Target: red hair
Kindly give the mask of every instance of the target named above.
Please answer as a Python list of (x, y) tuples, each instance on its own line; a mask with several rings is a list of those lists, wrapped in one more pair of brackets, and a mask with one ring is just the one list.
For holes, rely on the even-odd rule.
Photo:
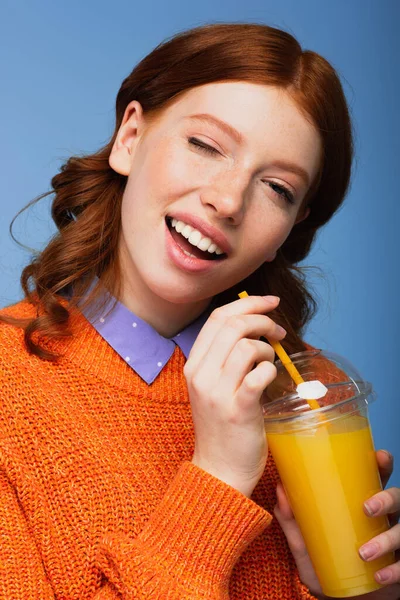
[(214, 82), (234, 80), (276, 86), (286, 91), (318, 131), (322, 141), (323, 157), (317, 177), (305, 198), (312, 211), (307, 219), (295, 225), (273, 262), (264, 264), (244, 281), (215, 297), (216, 305), (235, 300), (239, 291), (246, 289), (249, 294), (273, 294), (281, 297), (280, 306), (271, 316), (289, 331), (284, 343), (288, 352), (305, 349), (300, 337), (302, 329), (315, 310), (315, 302), (306, 287), (304, 274), (296, 264), (307, 256), (318, 229), (328, 221), (343, 202), (350, 182), (353, 148), (352, 130), (348, 107), (338, 75), (330, 64), (315, 52), (303, 50), (294, 37), (287, 32), (262, 24), (246, 23), (207, 24), (181, 33), (160, 44), (138, 64), (123, 82), (116, 98), (116, 122), (114, 134), (108, 144), (92, 155), (71, 157), (52, 180), (52, 191), (40, 196), (30, 203), (28, 207), (49, 194), (54, 194), (51, 214), (59, 232), (22, 272), (21, 283), (26, 298), (38, 307), (37, 317), (27, 322), (2, 315), (0, 320), (24, 328), (26, 345), (30, 353), (52, 360), (58, 358), (40, 345), (40, 337), (60, 337), (68, 335), (69, 306), (61, 303), (59, 294), (68, 290), (71, 305), (75, 306), (88, 289), (95, 275), (100, 279), (87, 298), (86, 305), (98, 298), (103, 285), (118, 298), (121, 279), (118, 260), (121, 202), (127, 178), (116, 173), (109, 165), (108, 159), (127, 105), (137, 99), (149, 119), (155, 118), (182, 94), (194, 87)]

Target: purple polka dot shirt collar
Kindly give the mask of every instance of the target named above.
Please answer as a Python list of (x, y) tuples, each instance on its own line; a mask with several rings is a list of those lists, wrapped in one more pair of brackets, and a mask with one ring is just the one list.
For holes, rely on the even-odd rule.
[(176, 345), (180, 347), (185, 357), (188, 358), (191, 349), (200, 331), (212, 310), (212, 305), (194, 321), (172, 338), (166, 338), (161, 335), (150, 325), (138, 317), (119, 301), (110, 313), (108, 304), (100, 315), (95, 318), (90, 317), (87, 310), (82, 312), (101, 336), (141, 378), (149, 384), (153, 383), (173, 354)]

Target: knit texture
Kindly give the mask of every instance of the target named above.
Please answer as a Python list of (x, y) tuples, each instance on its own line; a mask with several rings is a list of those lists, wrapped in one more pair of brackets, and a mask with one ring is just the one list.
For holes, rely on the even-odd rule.
[[(44, 341), (47, 349), (63, 354), (57, 364), (41, 360), (25, 351), (21, 329), (0, 323), (0, 598), (18, 600), (51, 599), (180, 599), (284, 600), (313, 598), (301, 583), (293, 559), (278, 523), (271, 515), (276, 499), (277, 472), (271, 455), (263, 475), (250, 499), (191, 463), (194, 444), (194, 434), (189, 400), (183, 372), (185, 358), (179, 346), (154, 383), (150, 387), (124, 362), (78, 311), (72, 310), (71, 319), (72, 339)], [(25, 301), (5, 309), (4, 313), (21, 318), (32, 317), (36, 310)]]

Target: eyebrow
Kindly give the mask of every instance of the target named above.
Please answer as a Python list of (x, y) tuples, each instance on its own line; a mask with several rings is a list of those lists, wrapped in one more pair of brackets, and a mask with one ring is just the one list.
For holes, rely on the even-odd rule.
[(217, 126), (231, 137), (236, 140), (239, 144), (243, 142), (243, 138), (242, 134), (229, 124), (210, 114), (205, 113), (203, 114), (197, 114), (191, 115), (186, 118), (203, 122), (205, 121)]
[(300, 177), (308, 188), (310, 182), (310, 178), (306, 170), (294, 163), (284, 160), (276, 160), (271, 163), (271, 166), (279, 168), (283, 170), (292, 172)]
[[(239, 144), (243, 143), (243, 135), (231, 125), (212, 115), (207, 113), (189, 115), (186, 119), (196, 120), (200, 122), (209, 122), (209, 123), (217, 126), (235, 140)], [(309, 176), (306, 170), (294, 163), (282, 159), (273, 161), (272, 166), (288, 171), (293, 172), (301, 178), (307, 186), (309, 186), (310, 180)]]

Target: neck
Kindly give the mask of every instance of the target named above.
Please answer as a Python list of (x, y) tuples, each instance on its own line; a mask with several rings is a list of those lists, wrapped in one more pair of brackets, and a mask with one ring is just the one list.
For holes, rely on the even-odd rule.
[(192, 322), (206, 310), (212, 299), (206, 299), (193, 303), (179, 304), (171, 302), (157, 296), (146, 288), (140, 290), (140, 295), (137, 294), (135, 289), (126, 281), (122, 281), (121, 293), (118, 299), (121, 302), (130, 310), (140, 318), (152, 326), (158, 333), (164, 337), (169, 338), (173, 337)]

